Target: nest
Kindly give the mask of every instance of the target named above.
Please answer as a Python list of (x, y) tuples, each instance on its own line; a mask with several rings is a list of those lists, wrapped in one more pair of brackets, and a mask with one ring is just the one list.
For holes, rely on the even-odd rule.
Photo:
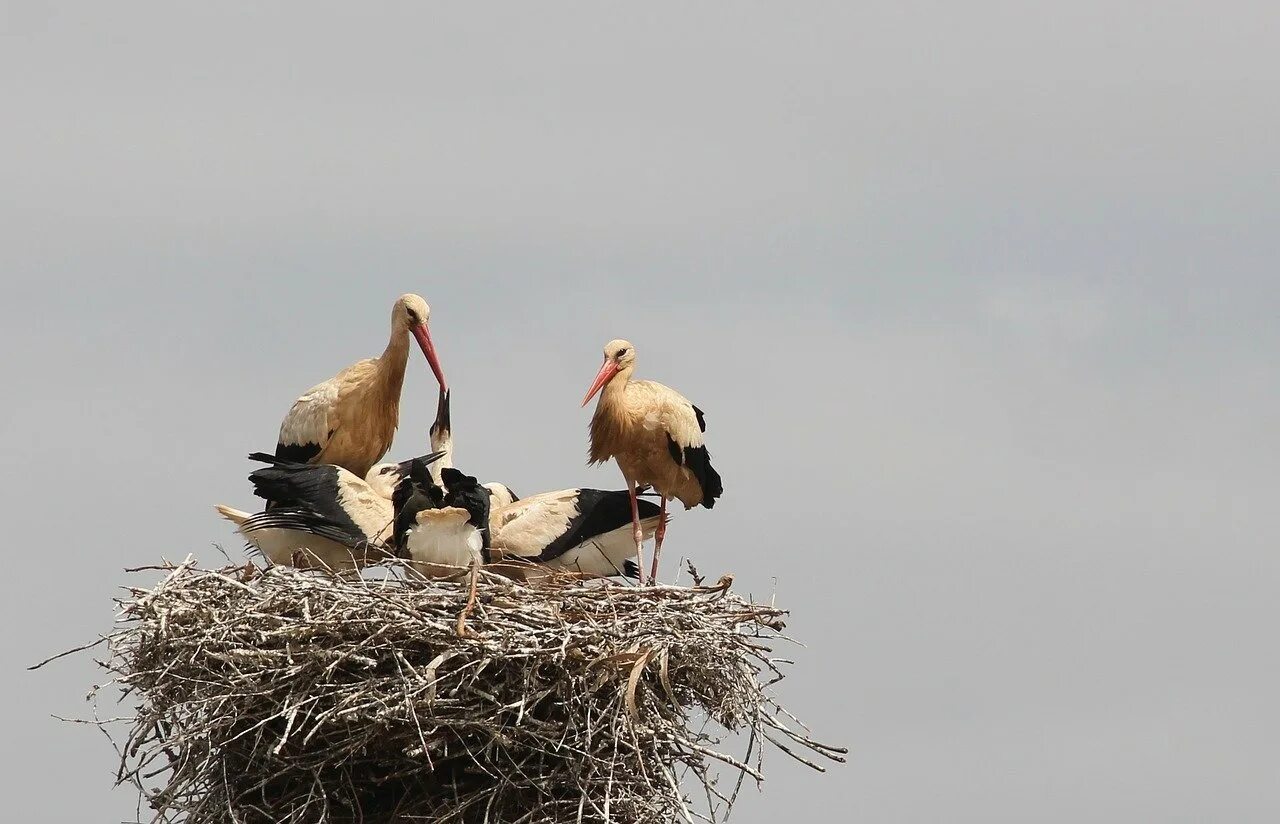
[[(201, 569), (189, 558), (152, 589), (130, 588), (103, 664), (137, 707), (124, 738), (110, 732), (121, 758), (119, 781), (135, 785), (154, 822), (258, 824), (262, 822), (617, 822), (718, 821), (726, 817), (745, 779), (762, 780), (762, 753), (767, 743), (816, 770), (822, 758), (840, 761), (844, 750), (820, 744), (772, 696), (770, 687), (784, 676), (770, 646), (782, 639), (784, 611), (737, 597), (727, 576), (716, 585), (630, 587), (606, 582), (554, 581), (531, 586), (484, 574), (466, 636), (457, 634), (457, 618), (468, 596), (465, 584), (408, 581), (391, 569), (379, 577), (337, 576), (282, 567)], [(724, 753), (728, 741), (743, 755)]]

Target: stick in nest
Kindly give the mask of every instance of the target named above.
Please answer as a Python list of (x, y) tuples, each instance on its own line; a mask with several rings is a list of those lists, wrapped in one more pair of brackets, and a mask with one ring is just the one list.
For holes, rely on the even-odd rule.
[(740, 759), (723, 751), (723, 736), (743, 733), (821, 771), (820, 760), (843, 761), (844, 750), (820, 744), (801, 732), (768, 687), (783, 676), (770, 646), (783, 641), (784, 611), (738, 598), (727, 575), (715, 586), (641, 588), (559, 579), (524, 584), (483, 573), (475, 584), (474, 634), (459, 636), (458, 621), (470, 584), (408, 580), (392, 571), (380, 578), (340, 577), (279, 567), (248, 575), (244, 568), (200, 569), (189, 558), (152, 589), (133, 589), (123, 602), (105, 665), (138, 706), (120, 747), (120, 781), (135, 784), (159, 821), (193, 824), (340, 822), (647, 822), (724, 820), (733, 802), (717, 790), (715, 766), (761, 780), (760, 751)]

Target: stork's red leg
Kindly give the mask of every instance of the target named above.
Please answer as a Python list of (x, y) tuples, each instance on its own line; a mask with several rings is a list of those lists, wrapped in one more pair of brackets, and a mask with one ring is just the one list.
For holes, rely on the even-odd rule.
[(630, 501), (636, 548), (638, 584), (644, 585), (644, 564), (642, 551), (643, 533), (640, 522), (635, 484), (628, 477), (627, 482)]
[(667, 516), (666, 512), (668, 498), (664, 494), (661, 498), (661, 508), (660, 519), (655, 534), (655, 548), (650, 576), (651, 581), (656, 582), (658, 573), (659, 559), (662, 545), (666, 529)]

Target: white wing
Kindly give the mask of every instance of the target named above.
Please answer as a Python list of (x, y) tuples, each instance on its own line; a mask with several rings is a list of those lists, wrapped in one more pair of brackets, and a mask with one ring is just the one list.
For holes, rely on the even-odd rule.
[(566, 532), (571, 520), (579, 514), (578, 503), (578, 489), (567, 489), (532, 496), (500, 508), (490, 518), (491, 544), (494, 548), (525, 557), (536, 557), (548, 546)]
[(651, 381), (632, 381), (628, 386), (629, 391), (633, 386), (642, 396), (646, 412), (643, 425), (648, 430), (663, 429), (680, 448), (698, 447), (703, 445), (703, 423), (694, 405), (680, 393), (662, 384)]
[(285, 417), (280, 428), (276, 453), (277, 457), (304, 463), (309, 462), (322, 452), (332, 435), (331, 418), (339, 396), (339, 381), (335, 378), (313, 387), (297, 399)]
[(361, 531), (372, 539), (381, 542), (387, 542), (390, 538), (394, 513), (391, 501), (364, 480), (344, 469), (338, 467), (338, 496), (340, 505)]

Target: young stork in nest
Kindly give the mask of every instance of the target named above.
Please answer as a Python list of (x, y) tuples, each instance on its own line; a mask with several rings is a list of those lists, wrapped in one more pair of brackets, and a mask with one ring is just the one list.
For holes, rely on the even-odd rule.
[[(444, 389), (439, 392), (437, 415), (429, 431), (433, 454), (440, 454), (440, 458), (430, 465), (430, 477), (437, 486), (444, 486), (442, 471), (452, 467), (453, 442), (450, 418), (450, 390)], [(390, 501), (395, 489), (409, 473), (412, 464), (411, 460), (378, 464), (369, 471), (366, 480)], [(493, 512), (520, 499), (507, 485), (497, 482), (489, 482), (482, 485), (490, 492), (490, 505)]]
[(465, 635), (465, 620), (475, 605), (479, 566), (489, 560), (489, 491), (480, 485), (476, 479), (452, 468), (442, 470), (443, 487), (435, 483), (427, 462), (415, 458), (410, 463), (409, 473), (396, 488), (394, 496), (394, 543), (396, 555), (409, 560), (409, 567), (425, 578), (456, 579), (469, 572), (469, 591), (467, 603), (458, 619), (457, 631), (460, 636)]
[[(429, 432), (432, 451), (441, 453), (442, 457), (431, 466), (431, 474), (436, 484), (443, 484), (442, 474), (445, 469), (452, 467), (453, 443), (450, 408), (451, 392), (446, 388), (441, 388), (439, 392), (437, 414)], [(488, 482), (483, 485), (491, 493), (491, 506), (495, 508), (507, 505), (519, 499), (506, 484), (498, 482)]]
[[(628, 492), (577, 488), (542, 493), (493, 509), (490, 517), (491, 551), (497, 570), (511, 577), (530, 579), (554, 570), (591, 578), (619, 576), (638, 577), (637, 563), (629, 558), (634, 552), (631, 512)], [(654, 536), (661, 517), (659, 505), (647, 500), (639, 500), (638, 512), (645, 539)]]
[[(253, 453), (249, 459), (272, 464), (249, 474), (255, 494), (273, 504), (265, 511), (253, 515), (224, 505), (214, 507), (223, 516), (237, 525), (237, 531), (273, 564), (326, 568), (332, 571), (350, 571), (390, 556), (394, 507), (372, 484), (339, 467), (331, 465), (311, 465), (277, 459), (264, 453)], [(440, 457), (436, 453), (417, 459), (425, 465)]]
[(688, 509), (700, 504), (710, 509), (723, 491), (720, 475), (711, 465), (703, 437), (706, 428), (704, 413), (678, 392), (654, 381), (631, 381), (636, 359), (635, 347), (627, 340), (615, 339), (604, 346), (604, 361), (581, 405), (603, 390), (590, 426), (590, 465), (615, 458), (626, 480), (631, 504), (634, 543), (641, 584), (644, 580), (642, 548), (644, 537), (637, 507), (636, 484), (649, 484), (661, 497), (661, 517), (656, 528), (654, 554), (650, 578), (655, 580), (666, 526), (667, 498), (678, 498)]
[(388, 450), (398, 424), (400, 398), (408, 356), (410, 334), (416, 339), (443, 391), (447, 386), (428, 328), (430, 309), (422, 297), (405, 293), (394, 303), (391, 318), (391, 336), (381, 357), (358, 361), (328, 380), (312, 388), (296, 400), (280, 427), (275, 457), (300, 463), (335, 465), (363, 478)]

